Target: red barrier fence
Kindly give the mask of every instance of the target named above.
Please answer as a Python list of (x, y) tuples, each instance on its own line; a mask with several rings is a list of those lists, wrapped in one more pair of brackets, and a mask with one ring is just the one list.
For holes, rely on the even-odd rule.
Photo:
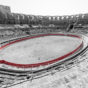
[[(81, 43), (77, 48), (70, 52), (62, 56), (52, 60), (40, 63), (30, 64), (18, 64), (9, 62), (4, 60), (0, 60), (0, 63), (3, 64), (4, 64), (17, 67), (22, 68), (30, 68), (42, 66), (54, 63), (60, 60), (64, 59), (69, 56), (73, 54), (79, 50), (83, 45), (83, 40)], [(7, 47), (8, 46), (17, 42), (20, 42), (25, 40), (30, 39), (41, 37), (46, 36), (65, 36), (74, 37), (82, 40), (82, 38), (81, 37), (77, 35), (67, 34), (42, 34), (40, 35), (29, 37), (24, 38), (16, 40), (6, 44), (1, 47), (0, 46), (1, 51), (2, 49)]]

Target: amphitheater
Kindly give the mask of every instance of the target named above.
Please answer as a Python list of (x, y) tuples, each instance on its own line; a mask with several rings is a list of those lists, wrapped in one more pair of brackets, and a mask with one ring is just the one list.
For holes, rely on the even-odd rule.
[[(88, 74), (87, 76), (88, 70), (88, 20), (88, 14), (66, 15), (68, 16), (42, 16), (21, 14), (13, 13), (11, 12), (9, 7), (7, 6), (0, 6), (0, 88), (35, 88), (36, 85), (36, 88), (87, 88), (88, 84)], [(73, 29), (70, 25), (74, 25)]]

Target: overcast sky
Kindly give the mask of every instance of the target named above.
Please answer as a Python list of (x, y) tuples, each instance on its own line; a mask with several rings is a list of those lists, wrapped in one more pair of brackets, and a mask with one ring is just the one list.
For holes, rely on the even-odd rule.
[(84, 13), (88, 13), (88, 0), (0, 0), (0, 4), (2, 5), (6, 5), (11, 7), (11, 11), (17, 13), (31, 14), (36, 15), (68, 15), (75, 14)]

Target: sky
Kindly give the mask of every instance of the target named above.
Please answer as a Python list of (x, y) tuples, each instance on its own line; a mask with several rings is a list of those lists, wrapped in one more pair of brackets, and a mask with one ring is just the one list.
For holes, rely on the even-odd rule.
[(16, 13), (20, 13), (32, 15), (46, 15), (53, 16), (68, 15), (79, 14), (88, 13), (88, 0), (0, 0), (0, 5), (6, 5), (11, 7), (11, 11)]

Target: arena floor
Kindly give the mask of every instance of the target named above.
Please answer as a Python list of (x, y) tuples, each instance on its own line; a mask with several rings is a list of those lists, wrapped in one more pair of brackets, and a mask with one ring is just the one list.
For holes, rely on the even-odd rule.
[(63, 56), (69, 54), (69, 52), (75, 51), (81, 44), (82, 43), (82, 39), (76, 37), (66, 36), (54, 35), (51, 35), (47, 36), (39, 36), (37, 37), (24, 40), (25, 41), (16, 42), (7, 46), (0, 50), (0, 60), (4, 60), (8, 62), (19, 64), (32, 64), (41, 63), (45, 62), (50, 61)]

